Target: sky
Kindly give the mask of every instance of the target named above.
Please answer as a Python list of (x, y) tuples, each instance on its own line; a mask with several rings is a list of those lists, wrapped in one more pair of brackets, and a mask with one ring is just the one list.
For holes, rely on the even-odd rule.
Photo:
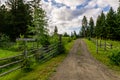
[(42, 0), (42, 6), (45, 10), (47, 14), (47, 16), (49, 20), (49, 27), (50, 31), (53, 31), (55, 26), (59, 27), (58, 28), (58, 33), (63, 34), (61, 33), (67, 32), (69, 34), (75, 30), (78, 33), (80, 30), (81, 26), (81, 22), (83, 18), (83, 16), (86, 16), (89, 22), (90, 17), (94, 17), (92, 18), (96, 21), (97, 16), (103, 11), (105, 14), (109, 11), (110, 7), (114, 7), (112, 8), (116, 11), (119, 5), (119, 0)]
[[(48, 20), (49, 27), (48, 25), (48, 27), (50, 32), (53, 32), (54, 31), (54, 27), (57, 26), (58, 30), (58, 33), (61, 34), (65, 32), (67, 32), (69, 34), (74, 31), (79, 32), (81, 27), (81, 22), (83, 18), (83, 16), (86, 16), (88, 21), (89, 21), (90, 17), (93, 17), (94, 21), (96, 21), (97, 17), (102, 11), (106, 14), (109, 11), (110, 7), (114, 7), (113, 8), (116, 12), (119, 5), (119, 0), (41, 0), (42, 5), (43, 9), (47, 12), (46, 13)], [(1, 0), (2, 2), (5, 0)]]

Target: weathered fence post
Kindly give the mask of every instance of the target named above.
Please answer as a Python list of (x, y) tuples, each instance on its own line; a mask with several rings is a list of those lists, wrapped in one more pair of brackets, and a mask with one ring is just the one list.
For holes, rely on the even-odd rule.
[(27, 40), (23, 41), (25, 42), (24, 45), (24, 50), (25, 48), (24, 53), (24, 58), (27, 58), (28, 51), (27, 50)]
[(27, 45), (27, 41), (35, 41), (35, 39), (25, 38), (19, 38), (16, 40), (23, 41), (24, 41), (24, 54), (23, 52), (24, 58), (23, 56), (24, 59), (23, 64), (21, 65), (23, 65), (25, 70), (29, 70), (30, 68), (30, 62), (28, 56), (28, 51), (27, 47), (28, 49)]
[(98, 53), (98, 37), (96, 40), (96, 53)]
[(106, 50), (106, 40), (105, 38), (104, 46), (104, 50)]
[(112, 44), (110, 44), (110, 49), (112, 49)]
[(100, 49), (102, 45), (101, 44), (101, 38), (100, 41)]
[(59, 37), (58, 50), (58, 54), (61, 54), (63, 52), (62, 41), (62, 35), (60, 33)]
[(62, 42), (62, 35), (60, 33), (59, 38), (60, 45)]

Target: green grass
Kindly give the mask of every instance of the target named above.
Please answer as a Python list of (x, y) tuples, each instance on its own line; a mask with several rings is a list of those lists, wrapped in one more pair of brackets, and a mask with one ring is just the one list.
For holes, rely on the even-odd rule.
[(30, 72), (26, 72), (28, 73), (21, 71), (23, 70), (18, 70), (11, 73), (5, 76), (1, 77), (0, 76), (0, 80), (48, 80), (48, 79), (52, 73), (53, 74), (55, 71), (56, 73), (56, 67), (63, 61), (66, 56), (68, 52), (71, 48), (73, 45), (74, 41), (71, 42), (65, 45), (66, 52), (64, 53), (66, 54), (62, 54), (55, 57), (44, 63), (35, 65), (33, 68), (34, 69)]
[[(0, 58), (4, 58), (17, 55), (23, 52), (24, 51), (18, 48), (19, 46), (16, 42), (15, 44), (11, 46), (8, 48), (0, 48)], [(28, 49), (29, 49), (33, 47), (33, 42), (29, 42), (27, 43)], [(36, 48), (36, 43), (34, 41), (34, 48)], [(24, 49), (24, 48), (23, 47), (23, 49)]]
[(91, 54), (98, 60), (109, 67), (109, 68), (114, 70), (119, 73), (120, 71), (120, 66), (118, 66), (111, 64), (110, 60), (108, 56), (116, 49), (117, 50), (115, 47), (120, 48), (119, 41), (112, 41), (108, 40), (107, 42), (111, 43), (110, 42), (113, 44), (113, 49), (107, 49), (107, 51), (103, 51), (105, 50), (101, 48), (97, 48), (99, 49), (98, 53), (96, 53), (96, 46), (91, 40), (85, 39), (84, 40), (87, 44), (87, 46)]
[(19, 52), (15, 52), (7, 50), (1, 49), (0, 50), (0, 58), (4, 58), (12, 56), (16, 56), (14, 55), (19, 54)]

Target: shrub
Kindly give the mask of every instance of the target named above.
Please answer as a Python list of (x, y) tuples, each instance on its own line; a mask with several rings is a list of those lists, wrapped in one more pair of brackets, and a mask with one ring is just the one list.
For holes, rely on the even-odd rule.
[(109, 57), (110, 61), (114, 64), (118, 66), (120, 65), (120, 51), (118, 50), (116, 50), (113, 52), (112, 53)]
[(3, 34), (1, 34), (0, 39), (0, 47), (9, 47), (10, 44), (7, 43), (10, 43), (10, 39), (7, 35)]

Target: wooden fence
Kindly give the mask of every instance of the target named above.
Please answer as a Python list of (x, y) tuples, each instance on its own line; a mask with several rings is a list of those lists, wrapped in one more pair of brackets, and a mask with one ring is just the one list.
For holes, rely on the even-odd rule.
[(27, 62), (24, 62), (27, 60), (25, 59), (30, 60), (30, 58), (34, 58), (37, 62), (43, 62), (50, 59), (51, 58), (57, 55), (58, 53), (58, 49), (60, 49), (62, 44), (61, 43), (61, 39), (60, 37), (60, 41), (54, 44), (50, 45), (46, 47), (42, 47), (35, 49), (28, 50), (26, 49), (25, 48), (24, 52), (18, 55), (6, 58), (0, 58), (0, 76), (3, 76), (9, 73), (22, 68), (25, 66), (26, 66)]
[[(105, 51), (113, 48), (113, 45), (110, 43), (106, 42), (106, 40), (104, 40), (104, 41), (93, 38), (91, 38), (91, 40), (95, 45), (96, 43), (96, 52), (97, 54), (99, 50), (104, 50)], [(99, 49), (100, 48), (102, 49)]]

